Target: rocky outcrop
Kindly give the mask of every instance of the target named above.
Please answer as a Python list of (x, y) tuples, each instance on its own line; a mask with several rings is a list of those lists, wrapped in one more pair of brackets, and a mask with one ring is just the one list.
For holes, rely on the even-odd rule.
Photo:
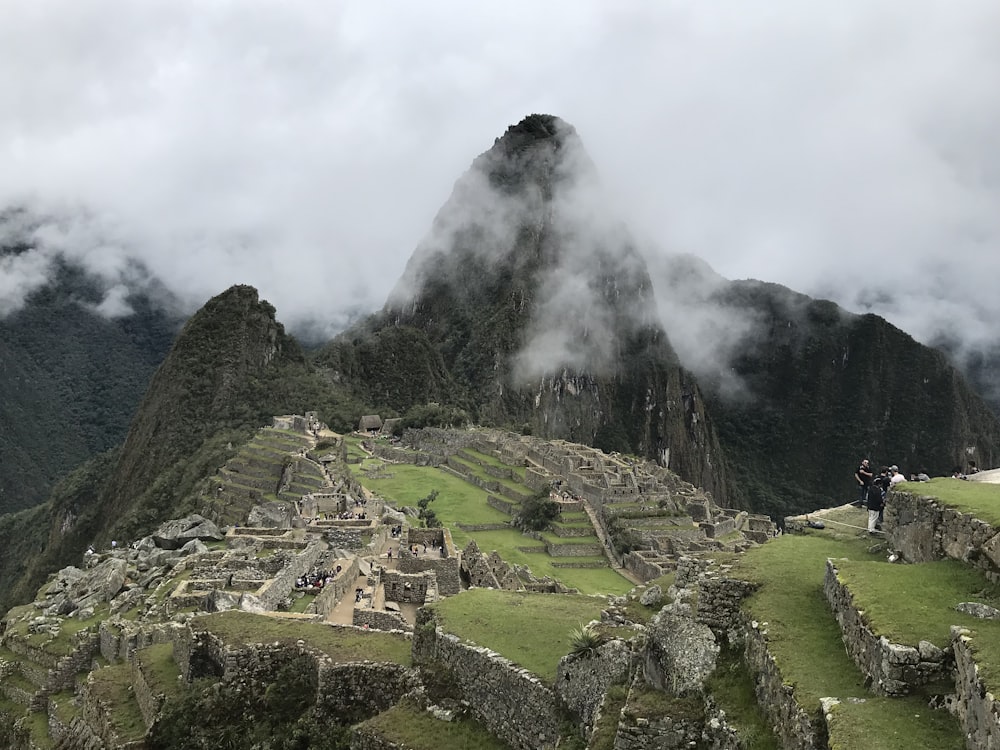
[(224, 539), (224, 535), (215, 523), (197, 514), (192, 514), (184, 518), (168, 521), (163, 524), (151, 535), (154, 542), (159, 548), (171, 550), (179, 549), (189, 542), (196, 540), (205, 541), (220, 541)]

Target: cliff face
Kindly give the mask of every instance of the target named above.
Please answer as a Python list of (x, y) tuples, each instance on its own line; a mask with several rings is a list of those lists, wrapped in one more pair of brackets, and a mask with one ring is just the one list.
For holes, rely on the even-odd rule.
[(358, 383), (371, 404), (400, 412), (429, 400), (463, 406), (477, 422), (518, 427), (544, 437), (561, 438), (662, 459), (683, 476), (724, 498), (726, 485), (717, 442), (695, 380), (683, 371), (657, 319), (649, 274), (627, 231), (609, 209), (594, 169), (574, 128), (553, 116), (533, 115), (512, 127), (473, 163), (435, 219), (430, 233), (417, 249), (384, 309), (330, 346), (320, 359)]
[(702, 264), (683, 260), (657, 270), (658, 291), (683, 303), (688, 321), (701, 320), (738, 330), (723, 347), (700, 360), (698, 371), (733, 475), (740, 477), (733, 490), (753, 509), (778, 515), (838, 504), (854, 499), (853, 472), (861, 458), (868, 455), (874, 464), (898, 464), (906, 475), (925, 468), (933, 475), (944, 475), (974, 459), (981, 466), (995, 466), (1000, 459), (1000, 421), (940, 351), (922, 345), (878, 316), (850, 314), (829, 301), (816, 300), (773, 283), (722, 280)]

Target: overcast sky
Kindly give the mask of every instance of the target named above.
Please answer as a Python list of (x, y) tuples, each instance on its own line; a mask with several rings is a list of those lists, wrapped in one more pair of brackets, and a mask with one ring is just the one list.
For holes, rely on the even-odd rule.
[(591, 2), (317, 2), (310, 0), (0, 0), (0, 206), (21, 205), (61, 220), (39, 232), (39, 250), (0, 266), (0, 314), (44, 279), (52, 253), (65, 252), (108, 279), (107, 311), (115, 310), (133, 274), (127, 259), (138, 258), (193, 308), (236, 282), (256, 285), (293, 329), (313, 318), (332, 331), (348, 313), (380, 308), (458, 177), (507, 127), (532, 111), (557, 114), (575, 126), (624, 217), (645, 246), (699, 255), (727, 278), (760, 278), (833, 299), (854, 311), (872, 309), (925, 341), (941, 330), (959, 330), (970, 340), (997, 340), (1000, 305), (1000, 54), (1000, 4), (994, 0), (919, 0)]

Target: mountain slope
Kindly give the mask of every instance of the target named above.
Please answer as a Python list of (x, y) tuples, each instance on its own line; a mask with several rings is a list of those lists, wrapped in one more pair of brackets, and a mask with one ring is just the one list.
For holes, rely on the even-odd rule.
[[(214, 472), (256, 428), (269, 423), (274, 414), (302, 412), (332, 398), (319, 376), (311, 370), (297, 344), (274, 318), (274, 307), (259, 299), (255, 288), (237, 285), (209, 301), (182, 329), (165, 361), (155, 373), (121, 448), (90, 460), (58, 485), (48, 504), (30, 512), (36, 540), (45, 539), (44, 544), (32, 545), (32, 555), (0, 559), (11, 566), (0, 569), (0, 600), (33, 590), (47, 573), (75, 560), (89, 543), (107, 544), (111, 539), (130, 539), (150, 531), (161, 521), (199, 508), (199, 484)], [(0, 516), (0, 547), (15, 544), (28, 516)]]
[(1000, 421), (940, 351), (922, 345), (878, 316), (850, 314), (831, 302), (811, 298), (778, 285), (755, 281), (727, 281), (700, 262), (684, 257), (653, 267), (669, 329), (684, 325), (698, 341), (684, 339), (680, 349), (696, 370), (709, 398), (710, 408), (733, 473), (741, 478), (735, 491), (755, 510), (781, 515), (854, 500), (853, 471), (864, 455), (877, 464), (898, 464), (906, 475), (924, 468), (934, 475), (944, 475), (974, 459), (983, 467), (1000, 464)]
[(550, 115), (532, 115), (510, 129), (457, 181), (452, 195), (436, 216), (430, 233), (417, 249), (383, 311), (343, 335), (321, 353), (318, 360), (358, 386), (362, 398), (380, 409), (401, 412), (431, 400), (466, 408), (476, 422), (517, 427), (539, 434), (663, 459), (686, 478), (725, 497), (726, 485), (717, 442), (694, 379), (682, 369), (656, 317), (651, 281), (627, 231), (609, 209), (594, 169), (573, 127)]
[(0, 319), (0, 472), (0, 513), (16, 511), (44, 502), (56, 479), (92, 456), (118, 444), (126, 433), (128, 424), (153, 372), (166, 354), (180, 322), (139, 294), (129, 297), (132, 313), (109, 320), (92, 311), (102, 296), (94, 281), (77, 268), (58, 263), (51, 283), (29, 297), (24, 307)]

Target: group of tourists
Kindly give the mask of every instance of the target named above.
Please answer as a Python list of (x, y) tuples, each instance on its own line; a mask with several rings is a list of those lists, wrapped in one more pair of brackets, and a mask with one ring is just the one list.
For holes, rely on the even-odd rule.
[(868, 507), (868, 534), (878, 533), (882, 528), (885, 501), (890, 489), (901, 482), (907, 481), (906, 477), (900, 472), (897, 465), (887, 466), (881, 466), (877, 475), (868, 458), (863, 459), (855, 473), (855, 478), (859, 488), (859, 498), (856, 504), (860, 507)]

